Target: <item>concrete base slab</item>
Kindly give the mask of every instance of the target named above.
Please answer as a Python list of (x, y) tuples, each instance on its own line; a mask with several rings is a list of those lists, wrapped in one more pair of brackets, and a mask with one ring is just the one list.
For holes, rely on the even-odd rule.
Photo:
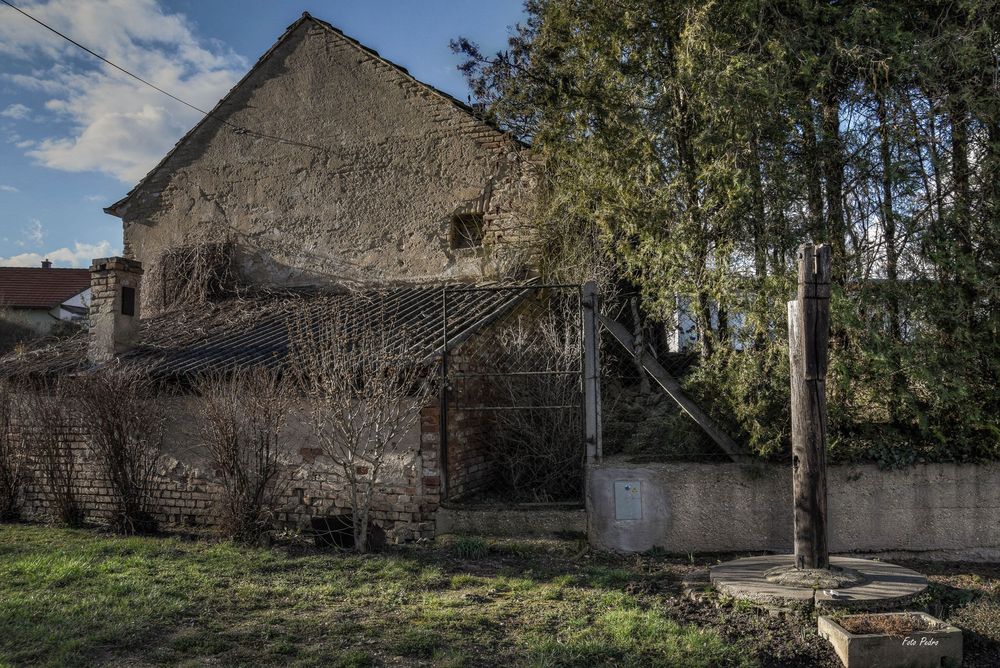
[(774, 570), (794, 566), (794, 555), (768, 555), (734, 560), (710, 568), (710, 580), (717, 590), (732, 597), (769, 605), (802, 605), (824, 607), (848, 607), (854, 609), (886, 609), (902, 605), (925, 590), (928, 584), (925, 577), (914, 571), (889, 563), (846, 557), (830, 557), (831, 566), (844, 571), (857, 573), (858, 577), (854, 583), (846, 583), (837, 589), (826, 589), (810, 586), (794, 586), (773, 581)]

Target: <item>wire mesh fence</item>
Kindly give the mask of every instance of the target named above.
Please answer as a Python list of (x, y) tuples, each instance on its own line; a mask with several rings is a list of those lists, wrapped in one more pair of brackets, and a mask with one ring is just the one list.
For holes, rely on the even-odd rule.
[[(524, 285), (483, 287), (450, 287), (442, 290), (443, 338), (448, 343), (442, 370), (441, 419), (442, 452), (445, 463), (445, 494), (448, 501), (515, 503), (582, 501), (585, 450), (584, 422), (582, 293), (579, 285)], [(603, 456), (621, 455), (644, 460), (728, 461), (728, 457), (704, 429), (663, 390), (635, 357), (604, 328), (600, 328)], [(652, 359), (681, 383), (697, 368), (697, 352), (677, 348), (678, 337), (667, 327), (645, 323), (631, 294), (603, 303), (601, 314), (618, 322), (634, 336), (644, 356)], [(472, 294), (492, 291), (491, 305), (498, 305), (477, 328), (456, 332), (457, 322), (468, 322)]]
[(447, 461), (447, 495), (452, 500), (492, 500), (510, 502), (540, 502), (579, 501), (582, 496), (584, 447), (583, 426), (581, 298), (579, 285), (534, 285), (445, 289), (443, 296), (445, 339), (450, 341), (447, 325), (455, 319), (464, 293), (486, 289), (509, 295), (508, 308), (474, 336), (449, 348), (443, 368), (442, 413), (442, 438)]

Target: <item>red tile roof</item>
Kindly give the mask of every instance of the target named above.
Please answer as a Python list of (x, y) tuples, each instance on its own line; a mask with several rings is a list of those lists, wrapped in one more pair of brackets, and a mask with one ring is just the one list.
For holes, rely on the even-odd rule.
[(0, 308), (4, 307), (38, 309), (51, 309), (90, 287), (90, 273), (88, 269), (0, 267)]

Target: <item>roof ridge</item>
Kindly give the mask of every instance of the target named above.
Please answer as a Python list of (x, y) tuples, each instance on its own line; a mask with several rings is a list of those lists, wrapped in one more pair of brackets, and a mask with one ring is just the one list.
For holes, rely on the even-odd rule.
[(76, 267), (40, 267), (4, 266), (0, 266), (0, 270), (12, 270), (43, 271), (47, 272), (58, 271), (62, 271), (85, 272), (89, 274), (90, 270), (86, 268)]

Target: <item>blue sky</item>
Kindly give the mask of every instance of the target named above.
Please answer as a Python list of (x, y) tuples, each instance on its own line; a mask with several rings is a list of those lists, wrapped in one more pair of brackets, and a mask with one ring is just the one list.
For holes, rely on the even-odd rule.
[[(6, 6), (0, 5), (0, 265), (37, 266), (42, 257), (50, 257), (57, 266), (87, 266), (92, 258), (121, 252), (121, 221), (102, 212), (103, 207), (122, 197), (199, 118), (199, 114), (102, 64)], [(456, 66), (461, 60), (448, 49), (449, 40), (460, 35), (470, 37), (489, 53), (504, 47), (509, 27), (522, 18), (521, 0), (319, 0), (296, 2), (269, 0), (53, 0), (43, 1), (12, 0), (16, 5), (125, 68), (205, 110), (210, 108), (304, 10), (329, 22), (427, 82), (464, 100), (469, 92)]]

